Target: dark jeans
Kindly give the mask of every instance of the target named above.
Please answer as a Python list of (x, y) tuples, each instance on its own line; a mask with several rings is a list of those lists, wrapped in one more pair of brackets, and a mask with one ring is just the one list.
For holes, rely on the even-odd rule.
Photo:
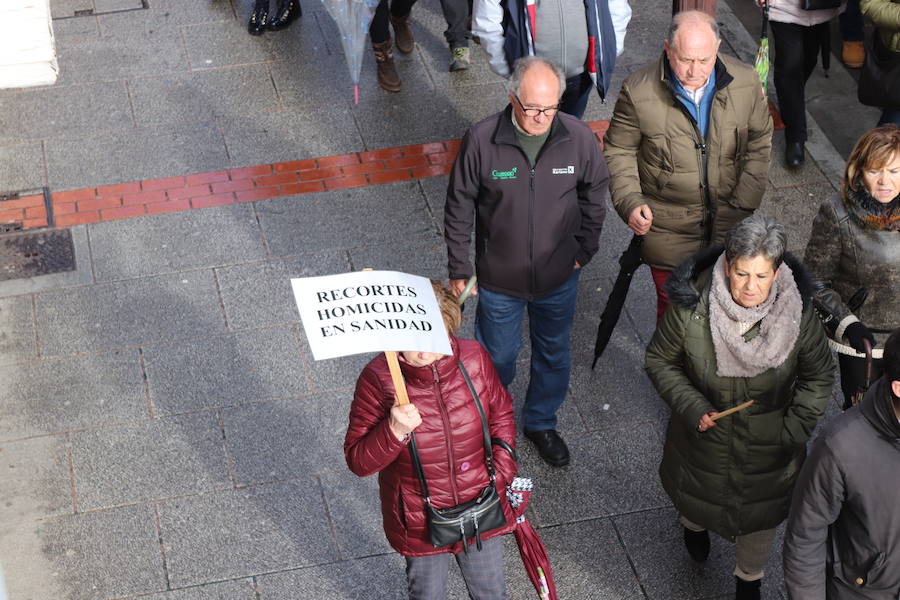
[(843, 41), (864, 41), (864, 27), (862, 13), (861, 15), (859, 0), (848, 0), (845, 11), (839, 15), (839, 25), (841, 37)]
[(416, 0), (394, 0), (388, 8), (388, 0), (381, 0), (377, 7), (369, 29), (371, 40), (373, 44), (385, 42), (391, 38), (389, 26), (389, 12), (396, 18), (404, 17), (409, 15)]
[(520, 298), (479, 288), (475, 325), (475, 337), (489, 352), (502, 383), (508, 387), (515, 378), (517, 357), (522, 346), (522, 320), (527, 307), (530, 327), (531, 355), (530, 378), (521, 420), (525, 429), (538, 431), (556, 428), (556, 412), (565, 399), (571, 370), (571, 333), (575, 312), (578, 282), (581, 269), (575, 269), (565, 284), (542, 296), (529, 298)]
[[(844, 396), (844, 408), (845, 410), (851, 406), (851, 400), (853, 393), (866, 386), (865, 358), (846, 355), (838, 352), (838, 358), (842, 391)], [(877, 380), (883, 373), (883, 363), (882, 359), (873, 359), (873, 365), (871, 383)]]
[(829, 23), (808, 27), (792, 23), (771, 22), (775, 55), (774, 62), (774, 79), (780, 114), (785, 124), (785, 136), (787, 143), (805, 143), (807, 136), (805, 105), (805, 84), (817, 64), (822, 36), (827, 35)]
[(472, 5), (472, 0), (441, 0), (441, 5), (443, 14), (448, 26), (444, 33), (445, 38), (451, 50), (460, 47), (468, 47), (468, 28), (467, 19), (471, 11)]
[(587, 71), (580, 74), (566, 79), (566, 89), (560, 101), (560, 110), (566, 113), (581, 119), (584, 115), (591, 91), (594, 87), (593, 81)]

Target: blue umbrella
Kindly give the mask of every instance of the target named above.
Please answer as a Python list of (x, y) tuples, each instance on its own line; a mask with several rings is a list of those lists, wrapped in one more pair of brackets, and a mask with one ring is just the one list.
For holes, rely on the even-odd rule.
[(336, 23), (341, 35), (341, 42), (347, 62), (354, 88), (354, 102), (358, 105), (359, 93), (359, 79), (364, 52), (365, 40), (379, 0), (322, 0), (326, 10)]

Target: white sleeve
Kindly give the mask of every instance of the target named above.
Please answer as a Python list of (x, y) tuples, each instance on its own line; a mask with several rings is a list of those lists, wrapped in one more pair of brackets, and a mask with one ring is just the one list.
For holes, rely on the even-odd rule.
[(632, 10), (627, 0), (610, 0), (608, 1), (612, 22), (616, 37), (616, 55), (620, 57), (623, 52), (627, 26), (630, 21), (632, 14)]
[(493, 72), (503, 77), (509, 77), (511, 71), (506, 59), (504, 49), (504, 36), (502, 27), (503, 11), (499, 0), (474, 0), (473, 8), (472, 33), (480, 38), (481, 44), (489, 56), (489, 66)]

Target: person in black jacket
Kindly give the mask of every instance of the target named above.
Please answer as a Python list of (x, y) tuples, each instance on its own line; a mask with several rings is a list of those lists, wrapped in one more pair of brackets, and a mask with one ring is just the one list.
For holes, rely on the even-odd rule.
[(889, 336), (884, 349), (885, 374), (870, 388), (861, 403), (837, 417), (816, 441), (798, 479), (788, 520), (783, 553), (785, 582), (790, 600), (896, 600), (900, 595), (900, 441), (900, 328)]
[(451, 286), (459, 295), (474, 271), (468, 254), (473, 224), (475, 228), (475, 264), (480, 292), (475, 322), (475, 336), (490, 353), (502, 381), (507, 386), (514, 380), (517, 355), (521, 347), (521, 321), (527, 307), (532, 345), (531, 374), (522, 417), (526, 437), (535, 443), (542, 458), (554, 467), (569, 464), (569, 451), (556, 430), (556, 412), (566, 395), (571, 367), (570, 344), (579, 272), (599, 249), (599, 237), (606, 211), (609, 174), (597, 141), (587, 124), (558, 110), (565, 83), (563, 72), (554, 62), (534, 56), (516, 61), (509, 88), (509, 107), (473, 126), (465, 136), (450, 176), (445, 208), (445, 230)]

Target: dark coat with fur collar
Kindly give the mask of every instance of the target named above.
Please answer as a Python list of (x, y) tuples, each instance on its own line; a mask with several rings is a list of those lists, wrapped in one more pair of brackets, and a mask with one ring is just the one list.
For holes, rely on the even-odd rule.
[[(730, 539), (736, 536), (775, 527), (787, 516), (791, 491), (805, 455), (805, 445), (828, 404), (833, 381), (833, 364), (822, 327), (809, 301), (814, 286), (802, 265), (792, 255), (785, 255), (804, 303), (798, 339), (783, 364), (752, 377), (718, 377), (715, 352), (709, 325), (709, 293), (713, 267), (723, 248), (714, 246), (693, 256), (675, 270), (666, 287), (672, 302), (652, 339), (645, 356), (645, 369), (661, 397), (672, 409), (660, 472), (663, 486), (680, 513), (691, 521)], [(716, 426), (703, 433), (696, 431), (701, 417), (711, 411), (721, 412), (751, 399), (755, 404), (718, 421)], [(758, 323), (743, 336), (748, 340), (760, 333)]]

